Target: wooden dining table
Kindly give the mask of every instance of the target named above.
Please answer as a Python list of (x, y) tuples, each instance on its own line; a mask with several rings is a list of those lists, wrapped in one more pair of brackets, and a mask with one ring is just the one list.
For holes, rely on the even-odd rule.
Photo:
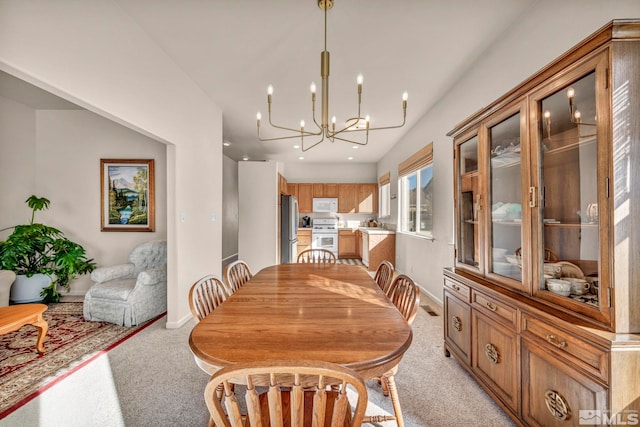
[(365, 270), (361, 267), (341, 264), (282, 264), (263, 268), (229, 298), (195, 326), (190, 335), (189, 345), (200, 366), (225, 367), (236, 363), (283, 359), (302, 359), (327, 361), (351, 368), (365, 379), (379, 378), (398, 364), (413, 340), (410, 326)]

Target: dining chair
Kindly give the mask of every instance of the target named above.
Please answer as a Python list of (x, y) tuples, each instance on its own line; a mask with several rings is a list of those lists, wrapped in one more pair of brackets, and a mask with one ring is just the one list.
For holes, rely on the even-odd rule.
[(221, 304), (227, 299), (228, 295), (225, 285), (217, 278), (213, 275), (206, 275), (194, 283), (191, 288), (189, 294), (189, 301), (190, 309), (194, 318), (198, 322), (201, 320)]
[(224, 278), (226, 283), (228, 296), (232, 294), (236, 291), (253, 276), (247, 262), (240, 260), (236, 260), (225, 267)]
[[(388, 295), (391, 301), (400, 312), (410, 326), (417, 315), (420, 299), (420, 291), (418, 287), (411, 278), (405, 275), (401, 274), (394, 279), (388, 290)], [(398, 365), (395, 365), (379, 379), (384, 395), (388, 396), (390, 395), (395, 416), (375, 416), (365, 417), (365, 422), (380, 422), (394, 420), (397, 422), (398, 427), (404, 427), (404, 423), (395, 380), (395, 375), (398, 369)]]
[(382, 291), (388, 296), (389, 296), (388, 292), (390, 289), (394, 273), (394, 267), (392, 263), (386, 260), (383, 260), (378, 267), (375, 274), (374, 279)]
[[(368, 395), (364, 381), (352, 370), (336, 364), (319, 361), (291, 360), (270, 360), (261, 362), (238, 364), (226, 367), (213, 374), (205, 390), (205, 400), (211, 416), (216, 426), (235, 427), (244, 427), (249, 422), (251, 426), (308, 426), (361, 427), (368, 400)], [(245, 384), (244, 404), (242, 406), (232, 386), (240, 383)], [(347, 387), (354, 393), (352, 397), (356, 400), (355, 409), (352, 408), (347, 397)], [(215, 392), (221, 385), (225, 391), (222, 401), (215, 397)], [(241, 414), (241, 406), (246, 407), (246, 415)], [(256, 387), (268, 389), (260, 393)]]
[(308, 249), (303, 251), (298, 255), (297, 259), (297, 263), (308, 263), (331, 264), (335, 264), (337, 261), (336, 257), (334, 253), (325, 249)]

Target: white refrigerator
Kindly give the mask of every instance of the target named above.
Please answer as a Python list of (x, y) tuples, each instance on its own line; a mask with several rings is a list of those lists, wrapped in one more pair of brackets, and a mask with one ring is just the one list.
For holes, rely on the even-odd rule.
[(281, 195), (281, 212), (280, 231), (281, 235), (280, 244), (280, 261), (282, 264), (293, 263), (297, 262), (297, 237), (299, 216), (297, 200), (295, 196), (289, 195)]

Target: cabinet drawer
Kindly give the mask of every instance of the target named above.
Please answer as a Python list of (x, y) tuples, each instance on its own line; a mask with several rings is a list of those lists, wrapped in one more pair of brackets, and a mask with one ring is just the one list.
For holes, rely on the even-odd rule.
[(572, 362), (589, 372), (608, 383), (608, 373), (607, 352), (569, 333), (548, 324), (538, 319), (527, 315), (523, 315), (523, 336), (532, 336), (549, 344), (548, 347), (557, 353), (567, 358)]
[(541, 345), (523, 338), (522, 343), (522, 381), (524, 385), (522, 393), (522, 416), (527, 425), (540, 427), (555, 426), (581, 426), (580, 410), (607, 410), (607, 389), (593, 380), (589, 376), (581, 374), (568, 364), (554, 356), (546, 347), (551, 347), (550, 343)]
[(471, 291), (469, 287), (458, 282), (453, 281), (445, 277), (444, 284), (445, 288), (451, 290), (453, 294), (465, 301), (468, 302), (470, 301), (470, 297)]
[(444, 291), (444, 314), (445, 318), (444, 325), (444, 329), (445, 341), (454, 352), (468, 365), (470, 365), (471, 331), (470, 312), (470, 307), (456, 298), (447, 291)]
[(519, 394), (518, 357), (518, 340), (515, 330), (505, 327), (503, 323), (499, 323), (480, 313), (476, 310), (472, 310), (472, 328), (474, 332), (472, 339), (472, 370), (487, 383), (492, 391), (507, 405), (518, 414), (520, 398)]
[(514, 326), (514, 328), (517, 327), (517, 309), (507, 305), (500, 301), (473, 290), (472, 293), (472, 305), (477, 308), (485, 314), (494, 319), (501, 321), (505, 321)]

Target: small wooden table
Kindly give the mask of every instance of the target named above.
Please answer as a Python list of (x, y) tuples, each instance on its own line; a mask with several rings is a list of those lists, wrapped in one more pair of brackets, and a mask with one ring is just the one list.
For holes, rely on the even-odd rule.
[(48, 330), (48, 323), (43, 319), (42, 314), (49, 308), (44, 304), (23, 304), (19, 305), (0, 307), (0, 335), (15, 331), (28, 324), (35, 326), (38, 330), (38, 336), (36, 346), (37, 351), (42, 354), (46, 351), (43, 345), (44, 339)]

